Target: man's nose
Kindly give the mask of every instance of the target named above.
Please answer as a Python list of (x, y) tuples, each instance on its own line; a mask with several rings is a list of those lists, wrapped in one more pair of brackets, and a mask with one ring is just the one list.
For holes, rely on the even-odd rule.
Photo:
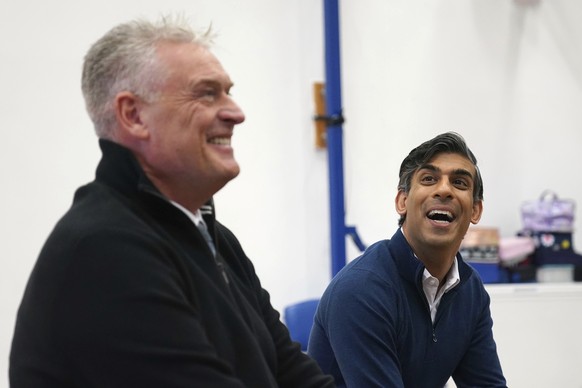
[(228, 103), (219, 111), (219, 115), (220, 119), (229, 121), (235, 124), (239, 124), (245, 121), (245, 116), (242, 110), (234, 101), (229, 95), (228, 98)]
[(452, 186), (451, 182), (447, 179), (440, 179), (437, 184), (435, 190), (435, 196), (443, 198), (447, 198), (451, 196), (452, 196)]

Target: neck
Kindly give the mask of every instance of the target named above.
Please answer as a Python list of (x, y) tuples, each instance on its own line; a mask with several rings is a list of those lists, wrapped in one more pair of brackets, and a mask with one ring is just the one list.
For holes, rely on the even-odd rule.
[(194, 213), (211, 198), (223, 187), (227, 184), (230, 179), (226, 177), (212, 177), (201, 174), (194, 175), (188, 171), (173, 171), (167, 168), (159, 168), (164, 166), (164, 160), (157, 160), (155, 156), (150, 156), (147, 152), (135, 147), (126, 146), (131, 150), (142, 169), (145, 174), (154, 186), (169, 200), (179, 204), (191, 212)]
[(454, 261), (458, 249), (454, 249), (450, 247), (450, 243), (448, 246), (428, 246), (425, 244), (418, 243), (409, 239), (406, 234), (405, 228), (401, 228), (403, 234), (415, 255), (424, 265), (431, 275), (437, 278), (441, 282), (443, 281), (450, 269)]
[(192, 213), (196, 213), (212, 196), (215, 192), (210, 191), (202, 193), (202, 192), (194, 190), (182, 190), (178, 191), (172, 190), (168, 187), (166, 187), (162, 184), (156, 184), (156, 182), (153, 182), (163, 195), (168, 199), (178, 204), (188, 210)]
[(213, 182), (206, 180), (194, 181), (187, 176), (175, 178), (167, 176), (159, 176), (146, 167), (142, 167), (146, 175), (155, 187), (169, 200), (179, 204), (191, 212), (194, 213), (219, 191), (226, 183), (220, 182)]
[(432, 257), (426, 258), (426, 256), (421, 256), (417, 254), (417, 256), (423, 263), (426, 268), (430, 274), (439, 280), (439, 284), (442, 284), (446, 276), (450, 270), (453, 264), (455, 256), (454, 255), (446, 257)]

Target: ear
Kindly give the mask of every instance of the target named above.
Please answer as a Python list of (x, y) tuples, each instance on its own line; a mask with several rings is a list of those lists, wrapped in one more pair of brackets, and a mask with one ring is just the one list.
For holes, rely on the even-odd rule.
[(406, 209), (406, 205), (407, 195), (403, 190), (399, 190), (396, 196), (395, 201), (395, 205), (397, 213), (401, 216), (405, 216), (407, 211)]
[(143, 124), (141, 116), (143, 106), (143, 102), (139, 97), (132, 93), (127, 91), (124, 91), (117, 94), (115, 98), (115, 110), (118, 126), (122, 136), (133, 138), (139, 140), (143, 140), (149, 138), (149, 132)]
[(474, 202), (473, 207), (471, 219), (471, 223), (476, 225), (479, 221), (481, 217), (483, 210), (483, 201), (481, 200), (477, 200), (479, 201)]

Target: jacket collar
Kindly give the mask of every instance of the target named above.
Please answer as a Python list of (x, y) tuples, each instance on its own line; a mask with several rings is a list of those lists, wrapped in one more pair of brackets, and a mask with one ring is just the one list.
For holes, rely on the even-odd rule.
[[(99, 145), (102, 152), (102, 157), (98, 165), (96, 172), (96, 181), (103, 183), (129, 196), (138, 196), (145, 195), (149, 197), (153, 196), (169, 204), (170, 202), (157, 188), (150, 180), (145, 173), (134, 155), (129, 149), (119, 144), (109, 140), (103, 139), (99, 139)], [(201, 209), (202, 214), (207, 224), (214, 224), (215, 216), (213, 199), (211, 197)]]
[[(422, 280), (422, 274), (425, 267), (422, 262), (417, 258), (416, 258), (412, 249), (403, 234), (400, 228), (399, 228), (390, 240), (390, 250), (399, 270), (401, 276), (408, 281), (416, 284), (420, 284)], [(472, 274), (472, 269), (464, 261), (460, 253), (456, 254), (460, 279), (460, 284), (464, 283)]]
[(165, 199), (159, 191), (146, 176), (134, 155), (130, 150), (117, 143), (103, 139), (99, 139), (99, 145), (102, 152), (102, 157), (98, 165), (96, 172), (96, 180), (114, 188), (122, 192), (135, 194), (140, 191), (147, 191), (155, 194)]

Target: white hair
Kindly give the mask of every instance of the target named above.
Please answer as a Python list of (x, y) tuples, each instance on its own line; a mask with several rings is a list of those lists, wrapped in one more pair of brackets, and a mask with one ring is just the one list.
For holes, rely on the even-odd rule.
[(156, 86), (163, 82), (166, 76), (156, 56), (156, 47), (161, 42), (190, 43), (197, 44), (208, 48), (212, 42), (212, 35), (210, 27), (204, 33), (197, 33), (192, 30), (186, 19), (180, 16), (165, 16), (155, 23), (144, 20), (136, 20), (116, 26), (91, 46), (84, 60), (82, 76), (82, 89), (88, 113), (94, 124), (95, 131), (98, 137), (112, 139), (115, 123), (114, 98), (119, 92), (129, 91), (147, 100), (154, 99), (157, 92)]

